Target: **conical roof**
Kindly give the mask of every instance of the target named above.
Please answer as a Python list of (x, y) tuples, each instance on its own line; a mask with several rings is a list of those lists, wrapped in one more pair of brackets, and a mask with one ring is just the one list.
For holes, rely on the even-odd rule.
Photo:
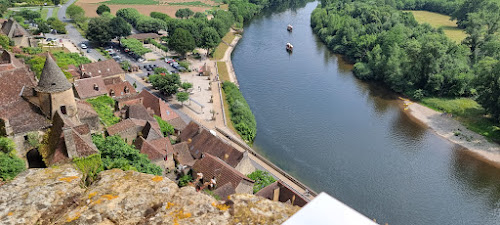
[(47, 58), (44, 65), (36, 90), (40, 92), (50, 93), (61, 92), (70, 89), (71, 85), (63, 73), (50, 54), (47, 54)]

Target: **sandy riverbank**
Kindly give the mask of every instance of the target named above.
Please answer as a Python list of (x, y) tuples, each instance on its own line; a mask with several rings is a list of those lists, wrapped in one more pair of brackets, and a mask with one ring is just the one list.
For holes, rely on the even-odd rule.
[(432, 129), (438, 134), (451, 142), (459, 145), (474, 153), (474, 155), (488, 163), (500, 168), (500, 145), (490, 142), (483, 136), (467, 129), (466, 127), (456, 120), (424, 106), (407, 100), (403, 100), (405, 104), (409, 105), (406, 111), (411, 117), (422, 123)]

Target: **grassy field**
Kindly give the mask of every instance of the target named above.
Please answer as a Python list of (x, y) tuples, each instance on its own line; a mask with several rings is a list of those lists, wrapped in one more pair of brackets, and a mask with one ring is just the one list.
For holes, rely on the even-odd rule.
[(408, 12), (412, 12), (416, 20), (420, 23), (429, 23), (433, 27), (438, 28), (442, 28), (444, 32), (450, 39), (456, 41), (454, 42), (460, 43), (466, 37), (466, 33), (462, 29), (458, 28), (455, 21), (451, 21), (449, 16), (431, 12), (425, 11), (405, 11)]
[(41, 14), (41, 18), (45, 20), (45, 19), (49, 18), (47, 17), (48, 9), (49, 8), (43, 8), (40, 13)]
[(108, 0), (110, 1), (101, 2), (104, 4), (117, 4), (115, 5), (124, 4), (128, 4), (145, 5), (158, 5), (159, 3), (158, 1), (152, 0)]
[(214, 59), (217, 60), (221, 60), (224, 56), (225, 53), (229, 46), (221, 42), (218, 47), (217, 47), (213, 56)]
[(231, 44), (235, 37), (235, 34), (233, 32), (229, 32), (221, 39), (228, 44)]
[(56, 17), (57, 19), (58, 10), (59, 12), (60, 7), (55, 7), (53, 10), (52, 17)]
[(192, 2), (180, 2), (172, 3), (168, 3), (169, 5), (173, 5), (190, 6), (196, 6), (207, 7), (211, 7), (213, 6), (199, 1), (194, 1)]
[(217, 66), (219, 75), (219, 79), (220, 78), (222, 82), (225, 81), (230, 81), (230, 80), (226, 64), (225, 62), (217, 62)]
[(484, 109), (475, 101), (473, 99), (467, 98), (448, 99), (442, 98), (425, 98), (420, 102), (424, 105), (437, 111), (450, 113), (459, 121), (469, 129), (484, 136), (488, 139), (495, 142), (500, 143), (500, 129), (498, 126), (499, 124), (494, 122), (492, 119), (485, 115)]

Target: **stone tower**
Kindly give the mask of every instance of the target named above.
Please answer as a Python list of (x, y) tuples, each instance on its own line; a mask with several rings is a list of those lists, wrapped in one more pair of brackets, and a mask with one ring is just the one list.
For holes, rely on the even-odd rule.
[(44, 65), (36, 90), (42, 112), (51, 120), (59, 109), (62, 114), (67, 116), (71, 121), (77, 122), (77, 108), (73, 91), (72, 90), (72, 86), (67, 79), (50, 54), (47, 54), (47, 58)]

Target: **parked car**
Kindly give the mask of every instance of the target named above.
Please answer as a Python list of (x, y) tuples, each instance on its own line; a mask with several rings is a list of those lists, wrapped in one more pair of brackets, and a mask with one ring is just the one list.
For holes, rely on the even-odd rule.
[(137, 61), (140, 62), (144, 62), (146, 60), (143, 58), (138, 58)]
[(91, 53), (91, 49), (87, 49), (87, 53)]
[(82, 43), (80, 46), (82, 49), (87, 49), (87, 45)]
[(145, 69), (148, 71), (152, 71), (153, 70), (149, 67)]

